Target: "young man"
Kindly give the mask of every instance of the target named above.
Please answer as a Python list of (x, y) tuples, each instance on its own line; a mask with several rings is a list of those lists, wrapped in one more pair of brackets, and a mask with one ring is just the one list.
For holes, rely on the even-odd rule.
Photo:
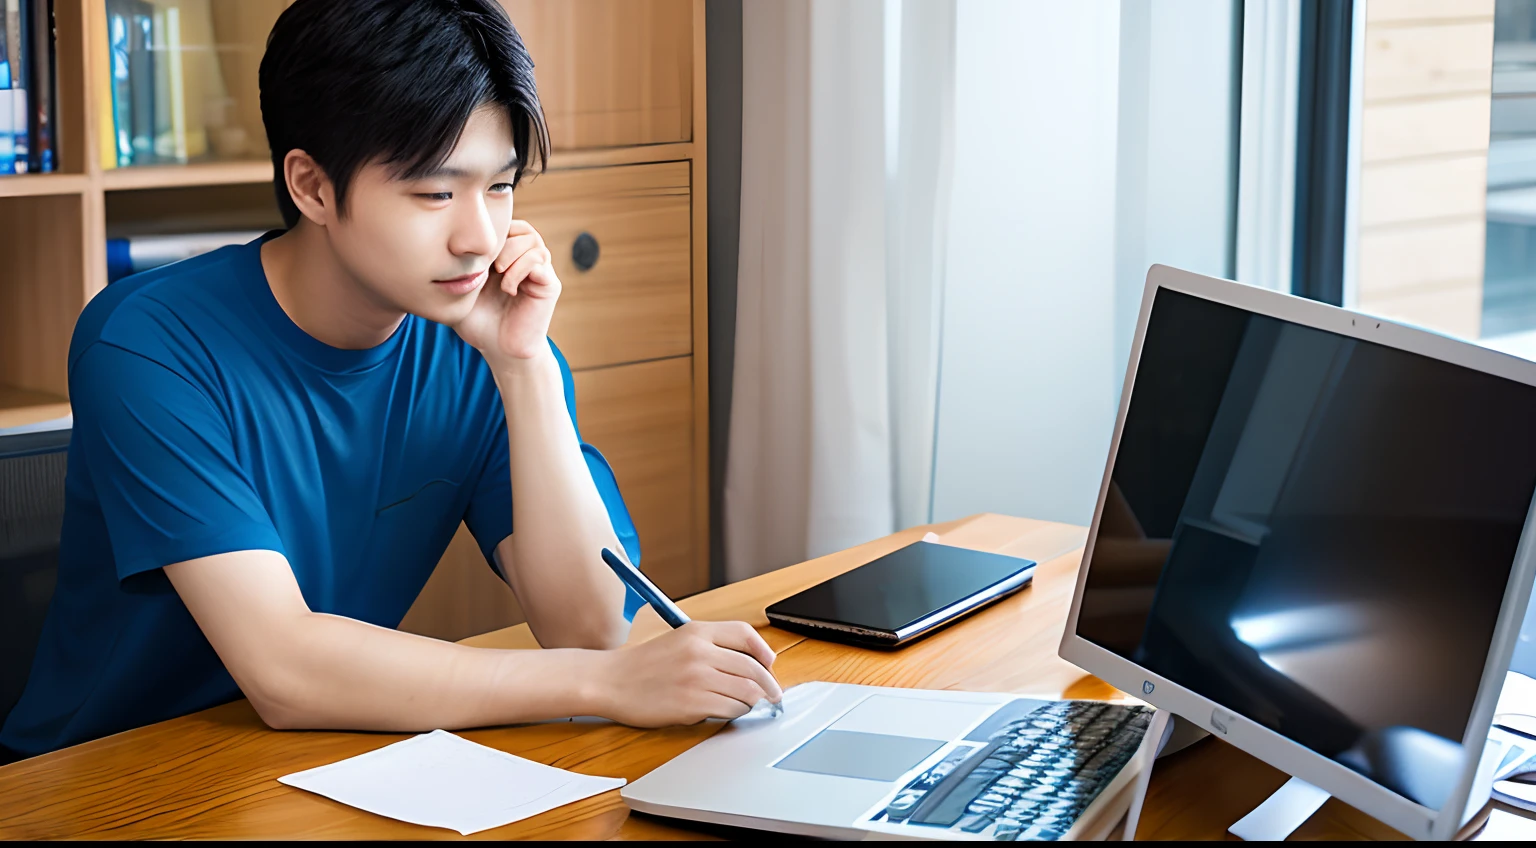
[[(287, 231), (119, 282), (93, 299), (78, 321), (69, 356), (73, 430), (58, 586), (25, 693), (0, 732), (0, 744), (28, 756), (246, 696), (270, 727), (413, 731), (498, 724), (588, 714), (646, 727), (740, 715), (763, 697), (780, 698), (768, 645), (745, 623), (695, 623), (639, 645), (622, 647), (638, 604), (597, 555), (604, 546), (638, 556), (631, 524), (608, 466), (576, 434), (570, 372), (545, 335), (561, 288), (539, 233), (514, 217), (513, 187), (549, 147), (530, 60), (512, 24), (494, 0), (298, 0), (278, 18), (260, 68), (261, 102)], [(396, 631), (462, 518), (519, 598), (543, 651), (472, 649)]]

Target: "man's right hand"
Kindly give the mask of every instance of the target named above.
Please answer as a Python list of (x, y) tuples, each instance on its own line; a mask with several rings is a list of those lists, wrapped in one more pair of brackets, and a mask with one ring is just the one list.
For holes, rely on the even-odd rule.
[(776, 655), (752, 627), (742, 622), (693, 622), (645, 642), (604, 653), (599, 685), (598, 714), (631, 726), (652, 727), (695, 723), (710, 718), (737, 718), (765, 697), (776, 704), (784, 694), (770, 671)]

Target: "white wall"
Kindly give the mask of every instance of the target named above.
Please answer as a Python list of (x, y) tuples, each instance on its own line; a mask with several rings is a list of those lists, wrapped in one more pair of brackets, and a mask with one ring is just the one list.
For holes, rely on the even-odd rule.
[(1234, 17), (1232, 0), (1125, 0), (969, 0), (958, 5), (954, 181), (946, 278), (934, 484), (935, 521), (986, 511), (1087, 524), (1101, 479), (1146, 267), (1159, 261), (1214, 275), (1230, 274), (1233, 156)]
[(983, 511), (1080, 522), (1095, 497), (1114, 413), (1114, 240), (1119, 22), (1119, 4), (1110, 0), (968, 0), (957, 7), (954, 183), (946, 275), (934, 485), (934, 518), (939, 521)]
[[(1117, 361), (1122, 372), (1128, 358), (1148, 268), (1155, 263), (1230, 279), (1233, 275), (1236, 199), (1237, 93), (1239, 67), (1235, 0), (1129, 0), (1123, 6), (1120, 116), (1121, 170), (1116, 185), (1121, 211), (1117, 236)], [(1139, 76), (1146, 80), (1139, 90), (1130, 88), (1129, 78)], [(1140, 68), (1125, 59), (1133, 55), (1143, 59)], [(1135, 170), (1124, 166), (1132, 159), (1141, 160)]]

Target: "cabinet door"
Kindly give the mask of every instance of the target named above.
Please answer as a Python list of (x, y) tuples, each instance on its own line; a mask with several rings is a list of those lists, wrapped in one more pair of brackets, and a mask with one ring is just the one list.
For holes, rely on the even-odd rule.
[(556, 150), (688, 141), (692, 139), (693, 0), (502, 0), (533, 59), (538, 88)]
[(456, 641), (522, 623), (526, 620), (513, 592), (485, 560), (476, 541), (465, 525), (461, 523), (456, 534), (432, 575), (399, 625), (399, 630), (448, 641)]
[(578, 419), (584, 440), (602, 452), (612, 467), (638, 532), (642, 551), (641, 568), (667, 593), (679, 597), (708, 589), (708, 573), (698, 554), (694, 523), (692, 361), (690, 356), (575, 373)]
[(691, 242), (689, 162), (642, 165), (548, 172), (519, 187), (514, 198), (515, 216), (529, 221), (544, 236), (564, 288), (549, 332), (575, 370), (690, 354), (691, 350)]

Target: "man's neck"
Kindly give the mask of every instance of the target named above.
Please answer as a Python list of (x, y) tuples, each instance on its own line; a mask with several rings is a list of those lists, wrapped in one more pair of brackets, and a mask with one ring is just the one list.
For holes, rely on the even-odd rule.
[(356, 350), (373, 348), (389, 339), (405, 316), (403, 312), (380, 303), (339, 261), (323, 230), (307, 222), (302, 221), (286, 233), (261, 245), (261, 260), (266, 279), (277, 302), (294, 324), (315, 339), (336, 348)]

